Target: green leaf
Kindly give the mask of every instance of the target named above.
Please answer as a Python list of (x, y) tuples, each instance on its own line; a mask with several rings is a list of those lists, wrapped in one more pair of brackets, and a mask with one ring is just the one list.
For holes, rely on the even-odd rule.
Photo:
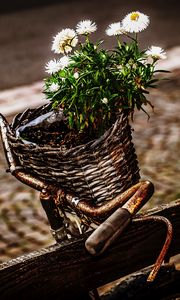
[(94, 123), (95, 118), (92, 113), (91, 115), (90, 113), (90, 119), (91, 123)]
[[(119, 44), (117, 40), (117, 45), (111, 50), (103, 49), (102, 40), (95, 43), (90, 40), (90, 36), (84, 38), (84, 42), (80, 42), (73, 53), (69, 55), (71, 61), (69, 65), (62, 70), (51, 75), (44, 80), (43, 92), (48, 100), (50, 100), (53, 108), (62, 107), (67, 118), (68, 127), (78, 131), (89, 132), (94, 131), (98, 135), (102, 133), (104, 129), (108, 127), (117, 111), (121, 108), (125, 109), (130, 108), (133, 110), (144, 110), (143, 106), (152, 104), (146, 98), (150, 88), (157, 88), (157, 83), (165, 78), (157, 78), (158, 73), (170, 73), (170, 71), (162, 70), (155, 70), (155, 62), (147, 63), (145, 51), (137, 42), (133, 35), (126, 36), (126, 42), (123, 41), (123, 35)], [(49, 89), (52, 83), (58, 83), (60, 87), (57, 92), (50, 92)], [(109, 99), (107, 105), (103, 104), (102, 99), (105, 98)], [(79, 73), (77, 80), (74, 76), (75, 71)]]
[(70, 129), (71, 128), (73, 128), (74, 122), (74, 118), (73, 113), (69, 112), (68, 121)]

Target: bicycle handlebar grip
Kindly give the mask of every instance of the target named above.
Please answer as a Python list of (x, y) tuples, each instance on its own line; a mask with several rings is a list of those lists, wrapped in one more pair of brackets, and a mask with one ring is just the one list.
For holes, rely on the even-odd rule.
[(89, 253), (93, 255), (94, 256), (96, 256), (104, 252), (107, 248), (121, 233), (127, 226), (130, 222), (132, 218), (132, 217), (128, 210), (124, 208), (119, 208), (101, 224), (99, 226), (88, 238), (85, 243), (85, 247)]

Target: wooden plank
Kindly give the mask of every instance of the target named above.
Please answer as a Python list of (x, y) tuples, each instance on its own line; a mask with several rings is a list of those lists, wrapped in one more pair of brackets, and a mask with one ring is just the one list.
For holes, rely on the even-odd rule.
[[(17, 296), (21, 299), (35, 299), (41, 297), (45, 300), (52, 296), (55, 300), (60, 295), (60, 299), (75, 299), (81, 294), (131, 273), (148, 266), (154, 263), (160, 251), (165, 238), (165, 229), (162, 224), (153, 222), (137, 222), (134, 220), (127, 229), (105, 253), (98, 257), (93, 257), (85, 251), (84, 242), (89, 234), (85, 235), (81, 238), (70, 241), (66, 241), (60, 245), (56, 244), (44, 249), (42, 249), (9, 261), (0, 265), (0, 291), (1, 299), (7, 299), (13, 296)], [(146, 213), (146, 215), (161, 215), (166, 217), (173, 223), (173, 240), (170, 248), (169, 255), (172, 256), (180, 253), (180, 199), (168, 205), (161, 206)]]
[(175, 266), (167, 264), (161, 267), (158, 275), (155, 281), (150, 283), (146, 281), (147, 276), (151, 270), (151, 267), (148, 267), (132, 274), (128, 276), (118, 284), (112, 286), (110, 290), (102, 295), (101, 296), (102, 300), (133, 300), (156, 299), (180, 299), (180, 284), (179, 286), (180, 278), (180, 270), (176, 270)]

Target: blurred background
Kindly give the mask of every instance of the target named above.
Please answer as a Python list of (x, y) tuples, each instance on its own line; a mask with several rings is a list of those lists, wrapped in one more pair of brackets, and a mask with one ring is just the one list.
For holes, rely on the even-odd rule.
[(90, 19), (94, 21), (98, 24), (98, 31), (92, 35), (94, 39), (100, 38), (106, 40), (105, 46), (111, 47), (114, 39), (105, 37), (105, 30), (110, 23), (119, 21), (129, 12), (135, 10), (139, 10), (150, 16), (150, 26), (144, 31), (139, 36), (143, 46), (144, 47), (151, 45), (158, 45), (167, 49), (180, 44), (179, 23), (179, 9), (180, 5), (178, 0), (169, 0), (165, 1), (161, 0), (152, 1), (146, 0), (133, 1), (129, 0), (112, 0), (106, 3), (102, 0), (96, 0), (86, 1), (80, 0), (38, 1), (7, 0), (1, 5), (0, 12), (0, 45), (0, 59), (1, 71), (0, 88), (5, 89), (25, 84), (29, 84), (42, 79), (45, 75), (44, 70), (44, 65), (50, 58), (54, 58), (54, 54), (51, 51), (51, 45), (53, 36), (63, 28), (69, 27), (73, 29), (79, 20), (86, 19)]
[[(179, 16), (180, 2), (175, 0), (161, 0), (151, 1), (141, 0), (137, 1), (123, 0), (112, 0), (108, 2), (103, 0), (95, 0), (87, 1), (83, 0), (35, 1), (7, 0), (0, 4), (0, 112), (11, 122), (15, 114), (29, 107), (33, 107), (43, 104), (45, 100), (42, 92), (43, 80), (47, 75), (44, 67), (47, 62), (55, 57), (51, 50), (52, 37), (60, 30), (67, 27), (74, 28), (79, 20), (90, 19), (98, 24), (98, 30), (93, 35), (93, 39), (104, 39), (106, 48), (111, 48), (113, 44), (113, 38), (105, 37), (105, 30), (110, 23), (118, 22), (128, 13), (135, 10), (145, 13), (150, 17), (150, 26), (139, 35), (141, 44), (143, 48), (153, 45), (163, 47), (167, 53), (167, 59), (160, 62), (160, 67), (169, 71), (168, 80), (162, 81), (157, 89), (152, 91), (150, 97), (155, 107), (155, 112), (150, 112), (151, 117), (149, 122), (144, 113), (138, 112), (132, 125), (134, 129), (133, 137), (141, 171), (141, 177), (151, 180), (155, 186), (155, 194), (143, 209), (147, 209), (159, 204), (167, 203), (180, 198), (180, 170), (179, 156), (180, 142), (179, 138), (180, 134), (180, 111), (179, 107), (180, 89), (180, 22)], [(0, 263), (10, 259), (54, 243), (49, 231), (49, 227), (44, 213), (39, 203), (38, 193), (19, 182), (6, 171), (7, 165), (1, 144), (0, 161)]]

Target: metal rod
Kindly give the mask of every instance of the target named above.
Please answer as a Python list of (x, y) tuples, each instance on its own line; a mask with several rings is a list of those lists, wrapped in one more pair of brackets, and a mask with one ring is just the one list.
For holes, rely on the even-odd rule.
[(78, 199), (77, 197), (73, 197), (73, 195), (68, 193), (64, 196), (63, 200), (71, 206), (88, 216), (92, 218), (102, 218), (100, 219), (107, 217), (118, 208), (127, 202), (128, 199), (136, 193), (136, 191), (140, 189), (143, 184), (143, 188), (144, 187), (144, 183), (143, 182), (139, 182), (131, 187), (127, 190), (110, 201), (109, 201), (105, 203), (100, 206), (93, 205), (93, 204), (87, 201)]
[(167, 230), (166, 239), (163, 246), (161, 251), (154, 265), (154, 266), (147, 279), (148, 282), (152, 282), (155, 279), (165, 257), (169, 248), (170, 244), (172, 240), (173, 232), (172, 224), (171, 223), (167, 218), (160, 216), (146, 216), (148, 217), (143, 217), (136, 220), (137, 221), (150, 221), (154, 220), (156, 222), (160, 222), (164, 224), (165, 224)]
[(45, 211), (50, 224), (52, 230), (56, 230), (63, 226), (63, 219), (60, 215), (57, 207), (53, 198), (53, 194), (52, 196), (47, 190), (45, 193), (41, 193), (40, 196), (40, 201), (44, 210)]
[(17, 165), (17, 162), (13, 154), (9, 145), (8, 139), (7, 136), (8, 129), (9, 125), (6, 120), (2, 114), (0, 114), (0, 126), (2, 141), (3, 146), (4, 150), (4, 151), (9, 168), (9, 169), (11, 172), (14, 171)]
[(86, 241), (85, 246), (89, 253), (93, 255), (98, 255), (104, 252), (107, 248), (121, 233), (129, 224), (133, 216), (147, 201), (152, 196), (154, 189), (153, 185), (150, 181), (142, 182), (135, 186), (137, 188), (129, 189), (131, 192), (135, 190), (135, 194), (121, 207), (116, 210), (102, 223), (99, 226), (89, 237)]
[(28, 172), (29, 171), (15, 169), (12, 173), (12, 175), (16, 177), (16, 179), (17, 179), (23, 183), (41, 192), (48, 186), (45, 181), (38, 178)]
[(149, 181), (143, 181), (138, 189), (135, 193), (122, 207), (128, 210), (131, 215), (133, 216), (144, 206), (146, 202), (150, 199), (154, 192), (154, 185)]

